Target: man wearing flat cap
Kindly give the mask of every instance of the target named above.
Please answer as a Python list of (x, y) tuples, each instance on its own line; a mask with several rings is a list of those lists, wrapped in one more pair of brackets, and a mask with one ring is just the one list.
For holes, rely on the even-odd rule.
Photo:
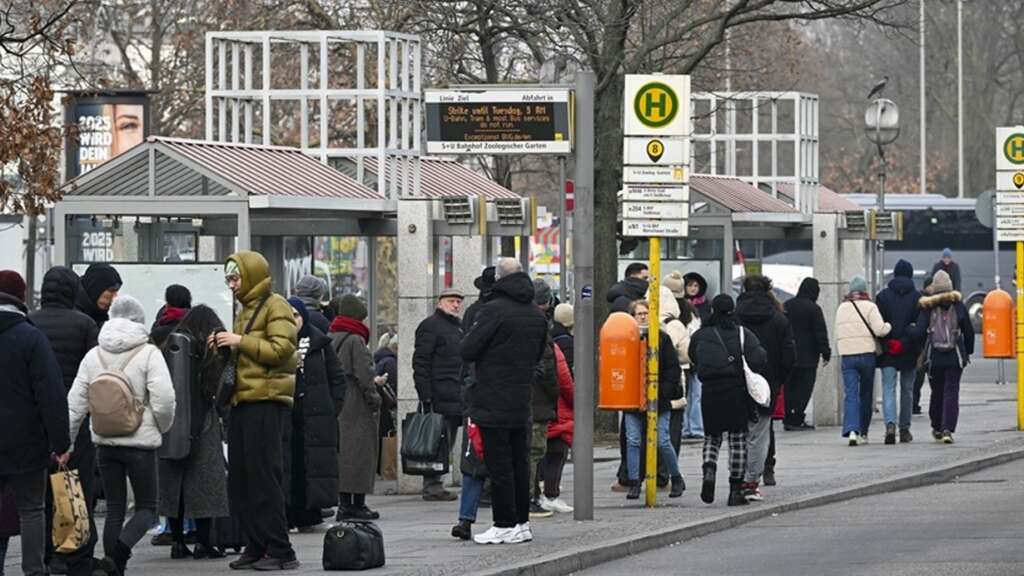
[[(448, 441), (451, 446), (462, 423), (463, 410), (462, 393), (462, 360), (460, 354), (460, 347), (463, 335), (462, 322), (459, 316), (464, 296), (460, 291), (448, 287), (439, 295), (435, 312), (420, 323), (416, 331), (412, 364), (414, 383), (423, 411), (444, 415)], [(427, 501), (451, 501), (457, 499), (457, 495), (444, 489), (441, 475), (433, 476), (424, 476), (422, 496)]]

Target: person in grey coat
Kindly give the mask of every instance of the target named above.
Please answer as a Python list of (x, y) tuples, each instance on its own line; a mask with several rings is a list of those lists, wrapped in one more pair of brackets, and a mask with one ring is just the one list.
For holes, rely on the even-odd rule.
[(338, 519), (374, 520), (380, 515), (366, 506), (365, 495), (373, 492), (377, 466), (378, 426), (382, 400), (377, 388), (377, 380), (384, 381), (383, 376), (375, 376), (373, 360), (368, 347), (369, 330), (363, 322), (367, 316), (366, 306), (353, 294), (333, 299), (331, 304), (337, 314), (330, 327), (331, 347), (338, 356), (345, 378), (345, 391), (343, 407), (339, 417), (340, 438), (338, 455), (339, 471), (338, 489), (340, 496)]

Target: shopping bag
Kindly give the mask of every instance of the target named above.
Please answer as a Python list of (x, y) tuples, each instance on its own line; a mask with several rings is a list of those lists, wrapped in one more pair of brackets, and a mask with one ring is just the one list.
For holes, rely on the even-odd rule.
[(442, 475), (448, 472), (450, 466), (449, 455), (449, 444), (445, 433), (444, 416), (434, 413), (417, 413), (408, 413), (402, 424), (403, 432), (401, 447), (402, 468), (405, 474), (425, 476)]
[(398, 457), (397, 438), (394, 434), (382, 438), (381, 455), (381, 477), (387, 480), (395, 480), (397, 477)]
[(54, 509), (52, 535), (54, 551), (58, 553), (70, 553), (76, 551), (89, 542), (91, 536), (88, 511), (78, 471), (69, 469), (61, 464), (59, 471), (50, 475)]

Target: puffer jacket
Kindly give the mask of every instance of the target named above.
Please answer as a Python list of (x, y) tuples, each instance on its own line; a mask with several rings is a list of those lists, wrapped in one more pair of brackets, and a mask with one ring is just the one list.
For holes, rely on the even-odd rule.
[[(241, 283), (238, 298), (244, 308), (235, 317), (234, 332), (242, 336), (237, 351), (237, 381), (233, 404), (248, 402), (273, 401), (292, 406), (295, 386), (295, 372), (297, 368), (297, 330), (291, 306), (284, 298), (271, 292), (271, 280), (268, 262), (259, 253), (243, 251), (232, 255), (229, 259), (235, 262), (240, 269)], [(243, 334), (244, 329), (264, 297), (265, 302), (248, 332)]]
[(557, 420), (548, 424), (548, 439), (559, 438), (568, 445), (572, 445), (574, 430), (574, 380), (567, 361), (559, 346), (553, 345), (559, 392), (557, 404)]
[[(129, 436), (105, 437), (92, 432), (92, 439), (97, 445), (152, 449), (160, 448), (162, 441), (162, 435), (170, 429), (174, 418), (176, 401), (172, 380), (162, 352), (155, 346), (149, 343), (149, 332), (144, 325), (122, 318), (113, 318), (106, 322), (100, 332), (97, 346), (85, 356), (68, 397), (70, 420), (70, 430), (73, 436), (89, 412), (89, 387), (92, 380), (107, 368), (121, 367), (123, 372), (128, 377), (134, 395), (143, 402), (145, 409), (141, 426)], [(142, 347), (126, 366), (123, 365), (140, 346)]]
[(659, 315), (662, 330), (668, 334), (676, 350), (681, 368), (685, 370), (691, 366), (688, 352), (691, 336), (701, 327), (701, 321), (698, 315), (694, 314), (689, 325), (685, 325), (680, 318), (681, 312), (677, 301), (670, 290), (664, 286), (660, 286)]
[(892, 328), (886, 339), (897, 339), (903, 347), (902, 353), (893, 356), (883, 347), (884, 354), (879, 358), (878, 365), (882, 367), (894, 367), (901, 371), (915, 368), (920, 348), (913, 335), (912, 325), (917, 321), (921, 296), (912, 279), (913, 266), (905, 260), (899, 260), (894, 269), (894, 277), (890, 281), (887, 288), (883, 289), (876, 298), (878, 308), (884, 321), (888, 322)]
[(75, 308), (75, 303), (81, 290), (79, 276), (71, 269), (60, 265), (50, 269), (44, 276), (41, 291), (41, 309), (29, 314), (30, 321), (48, 338), (61, 371), (65, 392), (70, 390), (83, 358), (97, 343), (98, 329), (94, 320)]
[[(880, 338), (888, 335), (891, 330), (891, 325), (883, 320), (880, 312), (875, 303), (868, 300), (852, 300), (848, 297), (839, 307), (836, 314), (836, 336), (838, 352), (842, 356), (876, 353), (876, 342), (875, 337)], [(865, 320), (871, 325), (871, 331), (865, 324)]]
[[(957, 291), (951, 291), (920, 298), (920, 310), (918, 318), (913, 328), (915, 337), (924, 342), (924, 364), (930, 368), (963, 368), (967, 366), (974, 351), (975, 336), (972, 322), (966, 307), (963, 303), (961, 293)], [(957, 345), (956, 350), (944, 351), (933, 349), (930, 345), (930, 341), (932, 313), (937, 309), (947, 311), (951, 308), (955, 311), (958, 326)]]

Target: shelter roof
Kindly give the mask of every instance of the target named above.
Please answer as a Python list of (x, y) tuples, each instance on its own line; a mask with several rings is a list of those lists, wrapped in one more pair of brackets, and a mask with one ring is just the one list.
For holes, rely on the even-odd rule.
[(781, 199), (776, 198), (754, 186), (738, 178), (732, 177), (693, 174), (690, 178), (691, 190), (731, 212), (740, 213), (799, 214), (798, 210)]
[[(857, 211), (862, 210), (861, 206), (851, 200), (844, 195), (838, 193), (823, 185), (819, 184), (810, 186), (815, 189), (817, 198), (817, 212), (838, 212)], [(777, 183), (777, 188), (779, 195), (791, 201), (794, 197), (794, 184), (786, 182)], [(804, 184), (804, 188), (809, 187)]]
[[(427, 198), (437, 198), (476, 196), (483, 195), (489, 200), (506, 198), (519, 199), (519, 195), (490, 179), (456, 161), (432, 157), (420, 157), (420, 172), (421, 178), (420, 193)], [(377, 177), (377, 161), (373, 158), (367, 158), (364, 162), (368, 185), (375, 186)], [(356, 173), (355, 161), (348, 158), (336, 163), (340, 171), (354, 178)], [(402, 178), (402, 162), (395, 167), (398, 178)], [(390, 170), (393, 160), (389, 158), (387, 177), (391, 177)]]

